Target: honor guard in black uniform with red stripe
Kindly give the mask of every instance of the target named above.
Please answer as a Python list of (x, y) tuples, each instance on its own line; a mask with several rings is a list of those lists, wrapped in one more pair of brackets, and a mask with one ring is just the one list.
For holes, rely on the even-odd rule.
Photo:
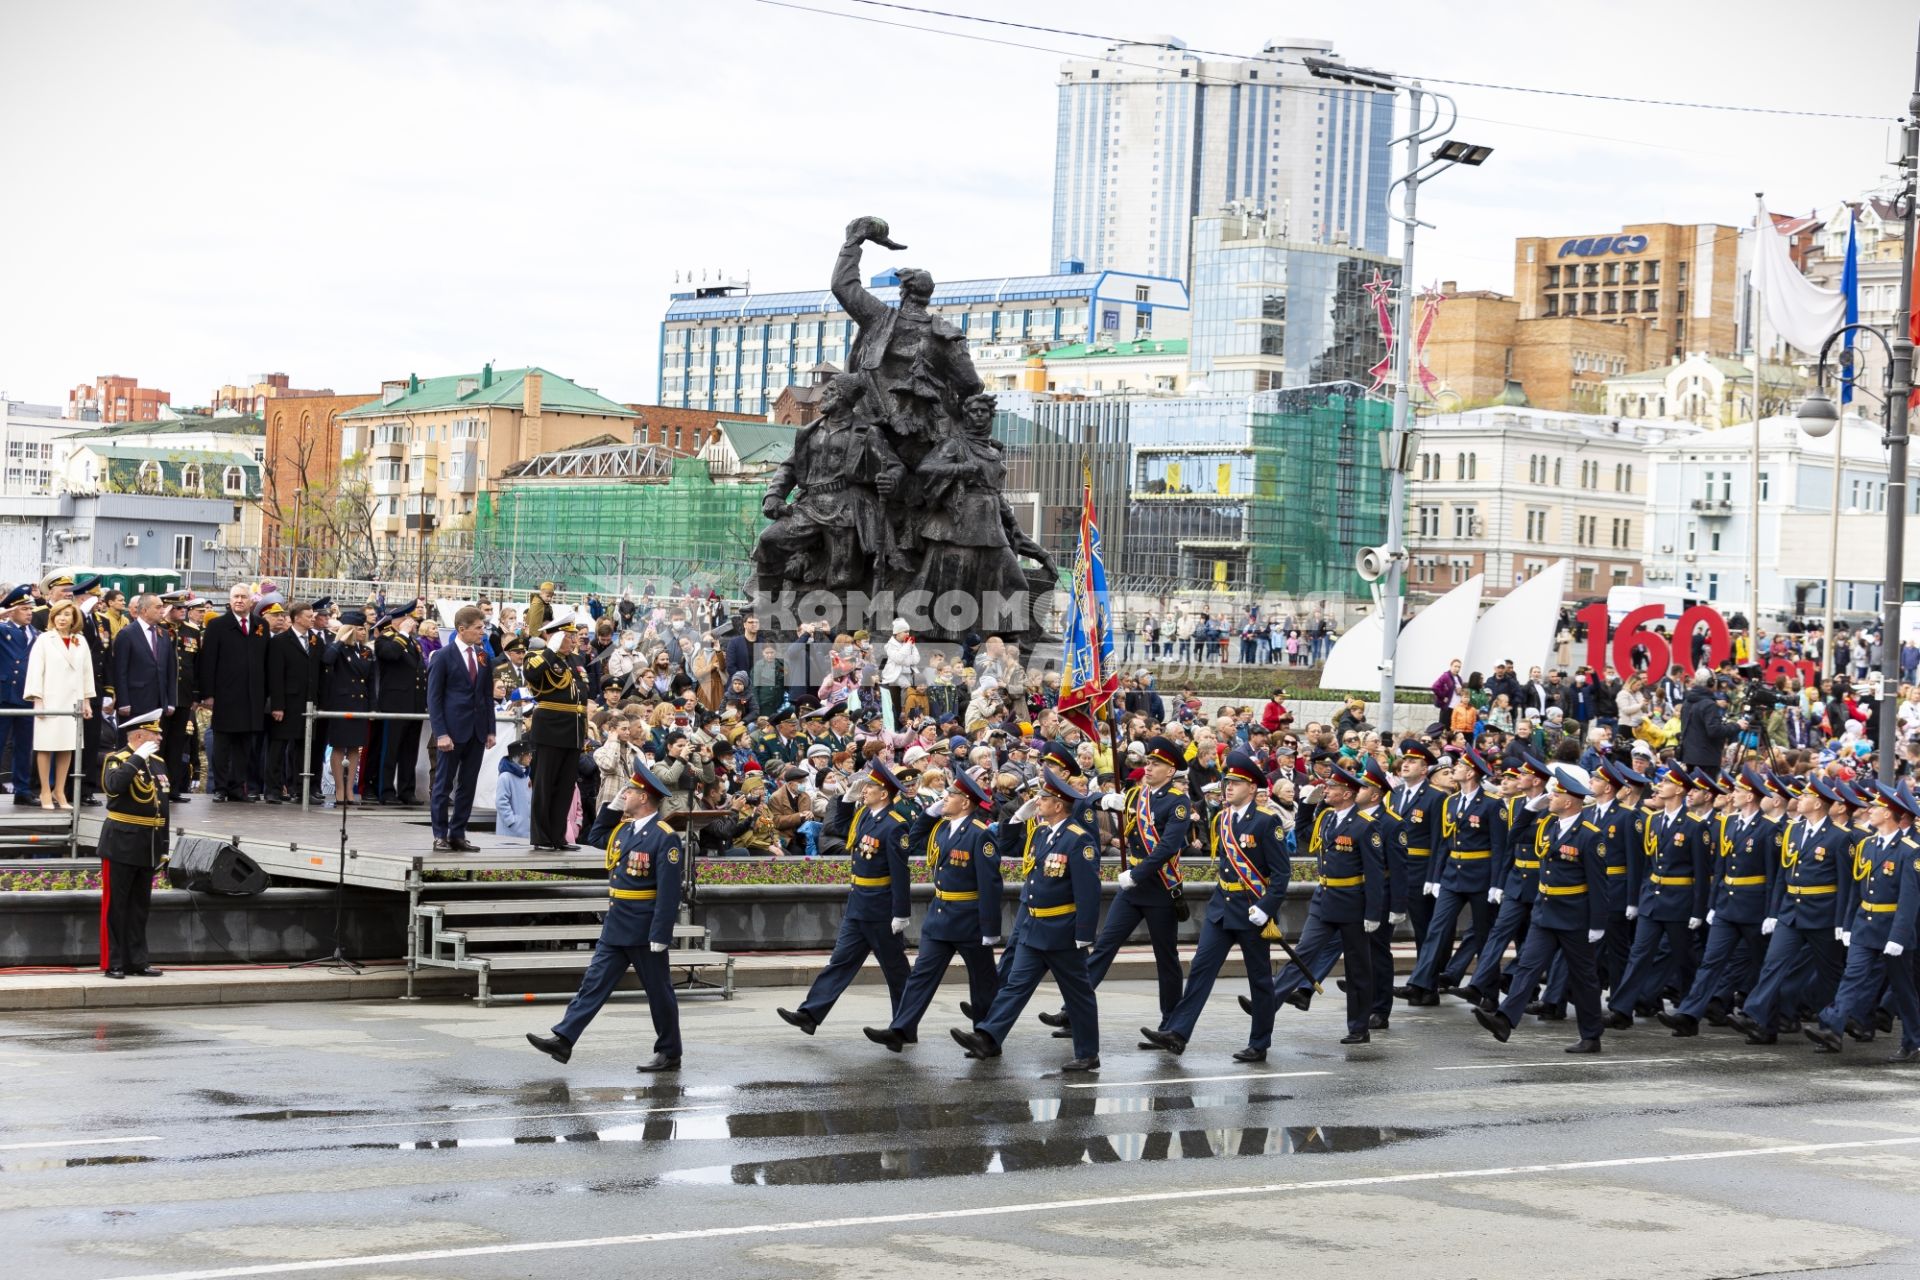
[(579, 847), (567, 840), (566, 826), (573, 797), (577, 789), (580, 755), (585, 743), (586, 694), (569, 657), (578, 635), (570, 615), (550, 619), (543, 628), (546, 647), (529, 655), (525, 669), (526, 684), (535, 701), (526, 736), (533, 746), (529, 836), (533, 848), (552, 851), (571, 850)]
[(105, 977), (119, 979), (127, 976), (158, 977), (162, 972), (151, 965), (146, 938), (153, 874), (165, 861), (169, 851), (167, 776), (159, 760), (161, 711), (157, 709), (121, 724), (124, 747), (107, 754), (101, 778), (106, 795), (106, 813), (97, 849), (102, 859), (101, 962)]
[(549, 1036), (526, 1035), (530, 1044), (564, 1065), (569, 1059), (574, 1045), (630, 967), (639, 974), (656, 1034), (653, 1057), (636, 1068), (642, 1072), (677, 1071), (682, 1060), (682, 1041), (668, 955), (678, 912), (686, 866), (681, 838), (661, 822), (660, 805), (670, 791), (644, 764), (638, 764), (621, 795), (624, 818), (613, 830), (606, 847), (609, 888), (608, 908), (594, 954), (575, 997)]

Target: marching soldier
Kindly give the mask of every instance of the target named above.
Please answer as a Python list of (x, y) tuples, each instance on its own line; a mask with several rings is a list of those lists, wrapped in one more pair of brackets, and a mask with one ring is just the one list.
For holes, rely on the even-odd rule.
[(1265, 1061), (1271, 1043), (1275, 1009), (1267, 928), (1279, 929), (1276, 919), (1287, 894), (1291, 869), (1276, 815), (1262, 810), (1255, 800), (1265, 787), (1265, 776), (1257, 762), (1247, 753), (1235, 750), (1226, 757), (1223, 782), (1224, 803), (1209, 824), (1217, 885), (1203, 917), (1199, 941), (1181, 1000), (1157, 1029), (1142, 1028), (1141, 1033), (1149, 1045), (1182, 1055), (1231, 947), (1239, 946), (1251, 993), (1253, 1022), (1247, 1046), (1234, 1053), (1233, 1060), (1245, 1063)]
[[(1691, 930), (1698, 927), (1707, 908), (1711, 823), (1682, 807), (1687, 791), (1710, 798), (1714, 788), (1705, 771), (1690, 774), (1683, 765), (1673, 765), (1655, 787), (1661, 810), (1647, 818), (1644, 829), (1646, 879), (1638, 901), (1626, 910), (1637, 922), (1626, 971), (1609, 993), (1607, 1025), (1618, 1030), (1632, 1027), (1635, 1008), (1658, 1001), (1670, 971), (1691, 969)], [(1691, 988), (1690, 972), (1682, 972), (1681, 989)], [(1659, 948), (1664, 940), (1667, 948), (1663, 957)]]
[(1354, 806), (1363, 780), (1336, 763), (1322, 784), (1325, 802), (1315, 817), (1306, 850), (1316, 861), (1318, 881), (1296, 952), (1307, 973), (1291, 962), (1275, 981), (1275, 991), (1284, 997), (1331, 968), (1331, 952), (1344, 955), (1347, 969), (1347, 1034), (1340, 1043), (1350, 1045), (1369, 1043), (1369, 1010), (1372, 1000), (1371, 952), (1367, 937), (1382, 924), (1387, 904), (1385, 843), (1377, 824)]
[(637, 765), (620, 797), (625, 818), (614, 828), (606, 846), (610, 901), (594, 955), (566, 1012), (547, 1037), (528, 1032), (528, 1042), (563, 1065), (569, 1061), (573, 1047), (630, 967), (640, 976), (656, 1035), (653, 1058), (636, 1066), (640, 1072), (670, 1072), (681, 1067), (682, 1049), (677, 1002), (667, 956), (677, 918), (684, 873), (681, 838), (660, 821), (660, 805), (669, 789), (641, 763)]
[(992, 795), (967, 772), (957, 772), (937, 814), (928, 813), (915, 823), (908, 836), (908, 850), (925, 849), (933, 888), (933, 900), (921, 927), (918, 953), (888, 1028), (864, 1028), (866, 1037), (896, 1053), (917, 1036), (917, 1028), (956, 951), (961, 956), (968, 974), (970, 1001), (963, 1004), (963, 1013), (970, 1018), (985, 1017), (997, 990), (993, 947), (999, 944), (1003, 884), (1001, 866), (989, 821), (980, 815), (992, 809)]
[[(1843, 974), (1847, 958), (1838, 936), (1845, 921), (1839, 910), (1844, 877), (1850, 877), (1857, 835), (1844, 825), (1849, 802), (1823, 778), (1815, 776), (1796, 799), (1799, 815), (1784, 835), (1768, 916), (1761, 922), (1761, 934), (1771, 936), (1766, 955), (1743, 1010), (1729, 1014), (1729, 1023), (1745, 1034), (1748, 1044), (1775, 1044), (1780, 1024), (1793, 1019), (1801, 1005), (1822, 1009), (1830, 1002)], [(1802, 989), (1799, 976), (1806, 964), (1813, 968)]]
[(1464, 750), (1453, 771), (1459, 790), (1445, 801), (1441, 811), (1441, 844), (1429, 862), (1423, 892), (1435, 900), (1432, 919), (1414, 971), (1404, 991), (1408, 1004), (1415, 1007), (1437, 1005), (1440, 971), (1450, 955), (1462, 909), (1470, 914), (1472, 937), (1484, 941), (1492, 925), (1493, 905), (1490, 899), (1492, 843), (1500, 811), (1499, 801), (1483, 789), (1482, 782), (1495, 774), (1493, 768), (1471, 747)]
[(570, 658), (578, 634), (569, 614), (548, 619), (543, 629), (547, 646), (529, 655), (525, 669), (526, 684), (535, 701), (526, 736), (534, 748), (531, 785), (530, 842), (536, 850), (571, 851), (579, 847), (567, 839), (566, 827), (572, 798), (577, 788), (579, 762), (585, 739), (586, 696)]
[[(1442, 805), (1446, 797), (1428, 779), (1429, 770), (1438, 760), (1432, 751), (1418, 739), (1408, 738), (1400, 743), (1399, 784), (1384, 800), (1398, 828), (1389, 849), (1394, 883), (1404, 886), (1404, 909), (1412, 929), (1416, 953), (1423, 947), (1434, 904), (1423, 890), (1432, 853), (1441, 846)], [(1390, 951), (1386, 971), (1391, 976)]]
[(1506, 1042), (1535, 993), (1552, 956), (1564, 956), (1581, 1039), (1566, 1050), (1567, 1054), (1600, 1053), (1603, 1031), (1594, 947), (1605, 935), (1607, 905), (1604, 890), (1607, 878), (1602, 829), (1582, 816), (1582, 802), (1589, 793), (1585, 773), (1576, 766), (1556, 766), (1546, 802), (1551, 819), (1534, 827), (1533, 851), (1540, 863), (1538, 878), (1539, 900), (1532, 912), (1527, 937), (1515, 966), (1513, 988), (1495, 1012), (1475, 1007), (1474, 1018), (1499, 1041)]
[[(895, 803), (903, 786), (885, 762), (876, 757), (869, 765), (858, 802), (849, 794), (838, 799), (829, 827), (832, 834), (843, 834), (850, 865), (851, 885), (835, 948), (797, 1010), (776, 1009), (785, 1022), (813, 1035), (870, 954), (877, 956), (889, 991), (891, 1008), (897, 1017), (909, 972), (903, 936), (910, 917), (909, 821), (903, 809)], [(916, 1043), (917, 1033), (903, 1033), (903, 1043)]]
[(106, 978), (159, 977), (163, 972), (151, 965), (146, 938), (153, 874), (167, 859), (169, 842), (165, 771), (157, 760), (161, 741), (159, 708), (122, 723), (124, 748), (110, 753), (104, 762), (102, 781), (107, 797), (106, 815), (97, 847), (102, 859), (102, 968)]
[[(427, 662), (417, 635), (419, 620), (414, 612), (420, 602), (411, 600), (389, 612), (373, 643), (378, 669), (376, 710), (390, 713), (425, 714), (427, 704)], [(422, 720), (390, 720), (377, 722), (380, 742), (375, 800), (380, 804), (415, 804), (416, 771), (419, 762)]]
[(1689, 991), (1674, 1012), (1661, 1011), (1656, 1017), (1678, 1037), (1697, 1036), (1700, 1018), (1723, 1025), (1737, 993), (1750, 990), (1766, 946), (1762, 925), (1769, 915), (1775, 877), (1780, 867), (1780, 828), (1760, 813), (1759, 798), (1770, 789), (1768, 782), (1749, 766), (1739, 774), (1734, 792), (1736, 808), (1721, 825), (1716, 857), (1711, 858), (1707, 945)]
[(1006, 1036), (1045, 973), (1051, 972), (1064, 997), (1075, 1055), (1061, 1070), (1074, 1073), (1099, 1070), (1097, 1003), (1084, 958), (1093, 944), (1100, 893), (1099, 861), (1094, 835), (1071, 816), (1086, 797), (1050, 767), (1042, 771), (1040, 795), (994, 828), (995, 847), (1016, 847), (1032, 836), (1032, 862), (1020, 899), (1027, 914), (1010, 976), (997, 993), (992, 1008), (973, 1030), (951, 1029), (952, 1036), (973, 1058), (999, 1057)]
[(1169, 1016), (1181, 997), (1183, 978), (1177, 946), (1178, 928), (1175, 903), (1183, 885), (1178, 860), (1187, 843), (1190, 814), (1189, 798), (1174, 776), (1186, 763), (1179, 747), (1163, 736), (1148, 740), (1143, 782), (1123, 795), (1109, 792), (1098, 799), (1101, 808), (1122, 814), (1122, 844), (1118, 889), (1087, 963), (1087, 978), (1097, 989), (1121, 946), (1127, 942), (1141, 922), (1146, 923), (1153, 950), (1162, 1018)]
[(1893, 788), (1884, 784), (1864, 783), (1878, 788), (1879, 796), (1870, 812), (1878, 833), (1857, 845), (1851, 869), (1854, 909), (1841, 937), (1848, 949), (1846, 969), (1832, 1002), (1820, 1012), (1818, 1025), (1805, 1028), (1805, 1034), (1822, 1052), (1841, 1052), (1841, 1032), (1862, 1043), (1874, 1037), (1870, 1020), (1884, 987), (1889, 990), (1902, 1027), (1902, 1043), (1889, 1060), (1904, 1063), (1920, 1061), (1920, 997), (1916, 991), (1911, 950), (1916, 946), (1916, 923), (1920, 921), (1920, 845), (1912, 830), (1920, 805), (1904, 782)]
[[(24, 691), (29, 657), (34, 638), (30, 623), (32, 588), (29, 583), (11, 588), (0, 601), (0, 708), (22, 710), (31, 708)], [(14, 805), (24, 806), (34, 804), (32, 729), (35, 717), (26, 715), (0, 717), (0, 747), (11, 746), (10, 773)]]
[(1495, 833), (1489, 901), (1498, 910), (1467, 984), (1452, 991), (1476, 1006), (1487, 1008), (1497, 1005), (1501, 995), (1502, 961), (1508, 944), (1522, 943), (1539, 893), (1540, 860), (1534, 836), (1547, 807), (1546, 788), (1554, 776), (1545, 762), (1525, 754), (1521, 764), (1504, 779), (1508, 792), (1501, 805)]

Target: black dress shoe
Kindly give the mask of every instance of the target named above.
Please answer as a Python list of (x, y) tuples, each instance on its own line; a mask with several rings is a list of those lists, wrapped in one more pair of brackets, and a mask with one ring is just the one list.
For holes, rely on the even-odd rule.
[(463, 838), (450, 838), (448, 842), (456, 852), (480, 852), (480, 847)]
[(1393, 986), (1391, 993), (1394, 998), (1399, 999), (1410, 999), (1417, 989), (1409, 985)]
[(1156, 1048), (1177, 1056), (1183, 1054), (1187, 1041), (1178, 1034), (1142, 1027), (1140, 1033), (1144, 1041)]
[(1490, 1014), (1476, 1007), (1473, 1011), (1476, 1021), (1499, 1042), (1505, 1043), (1511, 1038), (1512, 1024), (1504, 1014), (1496, 1011)]
[(143, 968), (126, 970), (127, 976), (149, 978), (156, 978), (164, 975), (164, 971), (150, 965)]
[(1097, 1072), (1101, 1065), (1098, 1055), (1094, 1055), (1083, 1058), (1075, 1058), (1062, 1065), (1061, 1071), (1068, 1073), (1078, 1073)]
[[(28, 794), (15, 794), (13, 797), (13, 803), (18, 806), (30, 806), (37, 805), (37, 799)], [(171, 797), (177, 800), (179, 797)]]
[(1044, 1025), (1056, 1028), (1063, 1028), (1069, 1026), (1069, 1017), (1063, 1012), (1042, 1012), (1037, 1015), (1038, 1020)]
[(101, 807), (102, 801), (96, 797), (83, 797), (80, 802), (80, 806), (86, 808)]
[(663, 1053), (657, 1053), (647, 1061), (637, 1064), (636, 1071), (644, 1073), (650, 1073), (676, 1071), (680, 1068), (681, 1060), (680, 1056), (670, 1056)]
[(1717, 1000), (1709, 1002), (1703, 1014), (1703, 1020), (1710, 1025), (1720, 1027), (1729, 1026), (1729, 1015), (1724, 1005)]
[(1362, 1029), (1361, 1031), (1351, 1032), (1340, 1040), (1341, 1045), (1356, 1045), (1370, 1043), (1370, 1035), (1368, 1031)]
[(268, 795), (265, 802), (272, 805), (279, 805), (289, 803), (285, 797), (277, 795)]
[(178, 794), (170, 794), (168, 798), (170, 804), (183, 804), (190, 803), (190, 797), (184, 793)]
[(448, 840), (439, 838), (435, 838), (432, 842), (432, 848), (434, 852), (455, 852), (453, 844)]
[(979, 1059), (985, 1059), (999, 1056), (1001, 1052), (990, 1036), (983, 1032), (952, 1027), (950, 1034), (955, 1041), (967, 1050), (968, 1056)]
[(1843, 1029), (1846, 1035), (1858, 1042), (1864, 1043), (1871, 1041), (1876, 1033), (1871, 1029), (1852, 1018), (1848, 1018), (1845, 1022)]
[(1631, 1029), (1634, 1024), (1632, 1016), (1617, 1010), (1609, 1010), (1603, 1020), (1606, 1027), (1610, 1029), (1620, 1030)]
[(526, 1033), (526, 1039), (530, 1045), (549, 1056), (562, 1065), (566, 1064), (570, 1059), (572, 1046), (559, 1036), (541, 1036), (534, 1033)]
[(1238, 997), (1239, 1005), (1243, 1012), (1251, 1016), (1254, 1011), (1253, 1003), (1249, 996), (1242, 995)]
[(784, 1021), (811, 1036), (816, 1032), (818, 1025), (809, 1015), (779, 1007), (776, 1012)]
[(901, 1053), (906, 1043), (904, 1033), (890, 1027), (885, 1028), (865, 1027), (862, 1032), (870, 1041), (884, 1046), (892, 1052)]
[(1232, 1056), (1234, 1061), (1242, 1063), (1261, 1063), (1267, 1060), (1268, 1053), (1266, 1049), (1247, 1047), (1235, 1052)]
[(1483, 1003), (1484, 998), (1478, 986), (1471, 983), (1453, 989), (1449, 993), (1470, 1003), (1477, 1006)]
[(1337, 989), (1343, 993), (1348, 992), (1348, 982), (1346, 978), (1342, 978), (1337, 981)]
[(1419, 987), (1408, 986), (1408, 994), (1405, 998), (1410, 1007), (1437, 1007), (1439, 1003), (1439, 997), (1435, 992)]
[(1876, 1008), (1873, 1013), (1872, 1020), (1874, 1026), (1877, 1031), (1890, 1034), (1894, 1028), (1894, 1020), (1891, 1012), (1884, 1008)]
[(1567, 1017), (1567, 1012), (1564, 1006), (1552, 1006), (1542, 1005), (1536, 1015), (1540, 1021), (1565, 1021)]
[[(1071, 1028), (1062, 1028), (1054, 1030), (1049, 1033), (1050, 1038), (1061, 1039), (1070, 1039), (1072, 1035)], [(1154, 1047), (1143, 1043), (1138, 1047)]]
[(1389, 1015), (1374, 1013), (1369, 1016), (1368, 1026), (1370, 1030), (1384, 1030), (1389, 1029), (1390, 1023)]
[(1674, 1037), (1679, 1038), (1697, 1037), (1699, 1030), (1699, 1020), (1689, 1015), (1676, 1012), (1671, 1013), (1662, 1011), (1656, 1018), (1661, 1024), (1670, 1028)]
[(1920, 1046), (1899, 1048), (1888, 1056), (1887, 1061), (1891, 1063), (1902, 1064), (1920, 1062)]
[(1573, 1045), (1567, 1047), (1563, 1052), (1570, 1054), (1597, 1054), (1602, 1051), (1600, 1039), (1582, 1039)]
[(1524, 1012), (1529, 1015), (1539, 1016), (1547, 1007), (1545, 1003), (1538, 1000), (1528, 1002), (1525, 1007)]
[(110, 968), (103, 971), (103, 977), (116, 980), (121, 980), (125, 978), (126, 974), (123, 970)]
[(973, 1005), (968, 1001), (961, 1001), (959, 1004), (959, 1009), (963, 1016), (969, 1020), (976, 1022), (980, 1020), (979, 1015), (975, 1011)]
[(1284, 1003), (1303, 1011), (1309, 1011), (1313, 994), (1308, 987), (1297, 987), (1284, 998)]
[(1803, 1035), (1822, 1052), (1839, 1054), (1842, 1050), (1842, 1042), (1839, 1035), (1819, 1024), (1804, 1027)]
[(565, 843), (557, 847), (562, 851), (577, 851), (581, 846), (576, 843)]
[(1752, 1018), (1743, 1011), (1729, 1014), (1729, 1025), (1743, 1034), (1748, 1044), (1757, 1045), (1770, 1045), (1777, 1042), (1777, 1035), (1773, 1031), (1763, 1028)]

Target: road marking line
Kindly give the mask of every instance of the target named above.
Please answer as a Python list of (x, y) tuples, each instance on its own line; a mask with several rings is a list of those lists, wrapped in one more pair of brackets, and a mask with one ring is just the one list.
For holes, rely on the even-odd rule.
[(441, 1125), (589, 1117), (645, 1115), (716, 1110), (720, 1107), (710, 1106), (622, 1109), (519, 1115), (485, 1115), (459, 1118), (421, 1119), (348, 1125), (319, 1126), (317, 1132), (330, 1132), (428, 1125)]
[(932, 1210), (869, 1216), (738, 1225), (637, 1234), (478, 1246), (147, 1274), (129, 1280), (232, 1280), (236, 1277), (314, 1272), (470, 1258), (752, 1236), (766, 1236), (1147, 1204), (1220, 1199), (1272, 1194), (1602, 1170), (1654, 1165), (1920, 1145), (1920, 1136), (1885, 1139), (1793, 1144), (1770, 1147), (1613, 1158), (1601, 1160), (1396, 1174), (1221, 1188), (1174, 1190), (1104, 1197), (1036, 1202), (1029, 1201), (962, 1209)]
[(1155, 1079), (1120, 1080), (1069, 1084), (1066, 1088), (1077, 1089), (1148, 1087), (1164, 1085), (1182, 1085), (1191, 1083), (1324, 1076), (1334, 1074), (1329, 1071), (1308, 1071), (1255, 1073), (1205, 1076), (1184, 1076)]
[(1468, 1071), (1544, 1067), (1567, 1067), (1582, 1066), (1659, 1064), (1685, 1062), (1692, 1060), (1685, 1057), (1671, 1057), (1636, 1059), (1612, 1059), (1595, 1056), (1589, 1062), (1584, 1055), (1579, 1058), (1542, 1062), (1520, 1063), (1497, 1063), (1433, 1067), (1434, 1071)]
[(162, 1137), (155, 1135), (104, 1138), (0, 1144), (0, 1151), (44, 1149), (92, 1145), (103, 1145), (160, 1141)]

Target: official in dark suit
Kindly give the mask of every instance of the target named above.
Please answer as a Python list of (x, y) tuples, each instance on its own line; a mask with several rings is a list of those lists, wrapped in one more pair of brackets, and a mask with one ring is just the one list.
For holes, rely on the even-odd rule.
[(476, 606), (464, 606), (454, 616), (454, 641), (435, 652), (427, 672), (427, 713), (438, 759), (431, 784), (431, 820), (435, 851), (478, 851), (465, 837), (482, 760), (495, 741), (491, 674), (484, 649), (485, 614)]
[[(391, 611), (373, 641), (378, 670), (376, 711), (419, 715), (426, 711), (427, 694), (426, 659), (417, 636), (419, 620), (413, 613), (419, 602), (410, 600)], [(422, 721), (376, 721), (379, 740), (377, 798), (380, 803), (415, 803), (415, 778), (419, 759)]]
[(253, 595), (246, 585), (236, 583), (229, 591), (229, 611), (210, 620), (204, 628), (199, 655), (197, 687), (212, 709), (210, 726), (217, 746), (215, 775), (208, 789), (214, 795), (232, 801), (247, 801), (247, 777), (257, 738), (266, 717), (266, 625), (253, 615)]
[[(29, 654), (35, 637), (30, 624), (32, 605), (32, 588), (29, 583), (12, 587), (0, 600), (0, 708), (25, 709), (30, 707), (24, 692)], [(12, 748), (10, 772), (14, 804), (25, 805), (32, 804), (33, 780), (32, 715), (0, 717), (0, 749)]]
[(176, 657), (173, 641), (163, 622), (164, 609), (158, 597), (149, 593), (135, 595), (130, 605), (131, 619), (111, 646), (110, 675), (120, 722), (157, 710), (164, 716), (174, 711), (177, 688)]
[(157, 977), (161, 972), (150, 964), (146, 935), (153, 875), (169, 850), (165, 771), (158, 760), (161, 712), (154, 710), (122, 722), (125, 748), (108, 753), (102, 772), (108, 806), (97, 849), (103, 860), (101, 964), (106, 977), (118, 979), (128, 976)]
[[(269, 638), (267, 646), (267, 802), (278, 803), (299, 799), (289, 788), (301, 784), (308, 706), (318, 704), (321, 669), (321, 646), (313, 631), (313, 606), (297, 602), (291, 609), (291, 627)], [(324, 741), (324, 732), (315, 732), (316, 742)], [(317, 771), (306, 785), (317, 785)]]
[(682, 1048), (677, 1005), (667, 956), (677, 916), (685, 867), (681, 838), (660, 822), (659, 807), (669, 788), (639, 762), (620, 798), (626, 817), (614, 830), (606, 846), (610, 898), (600, 937), (578, 992), (549, 1037), (528, 1033), (528, 1042), (564, 1065), (570, 1058), (572, 1048), (630, 966), (640, 975), (656, 1035), (653, 1058), (637, 1066), (641, 1072), (674, 1071), (681, 1065)]

